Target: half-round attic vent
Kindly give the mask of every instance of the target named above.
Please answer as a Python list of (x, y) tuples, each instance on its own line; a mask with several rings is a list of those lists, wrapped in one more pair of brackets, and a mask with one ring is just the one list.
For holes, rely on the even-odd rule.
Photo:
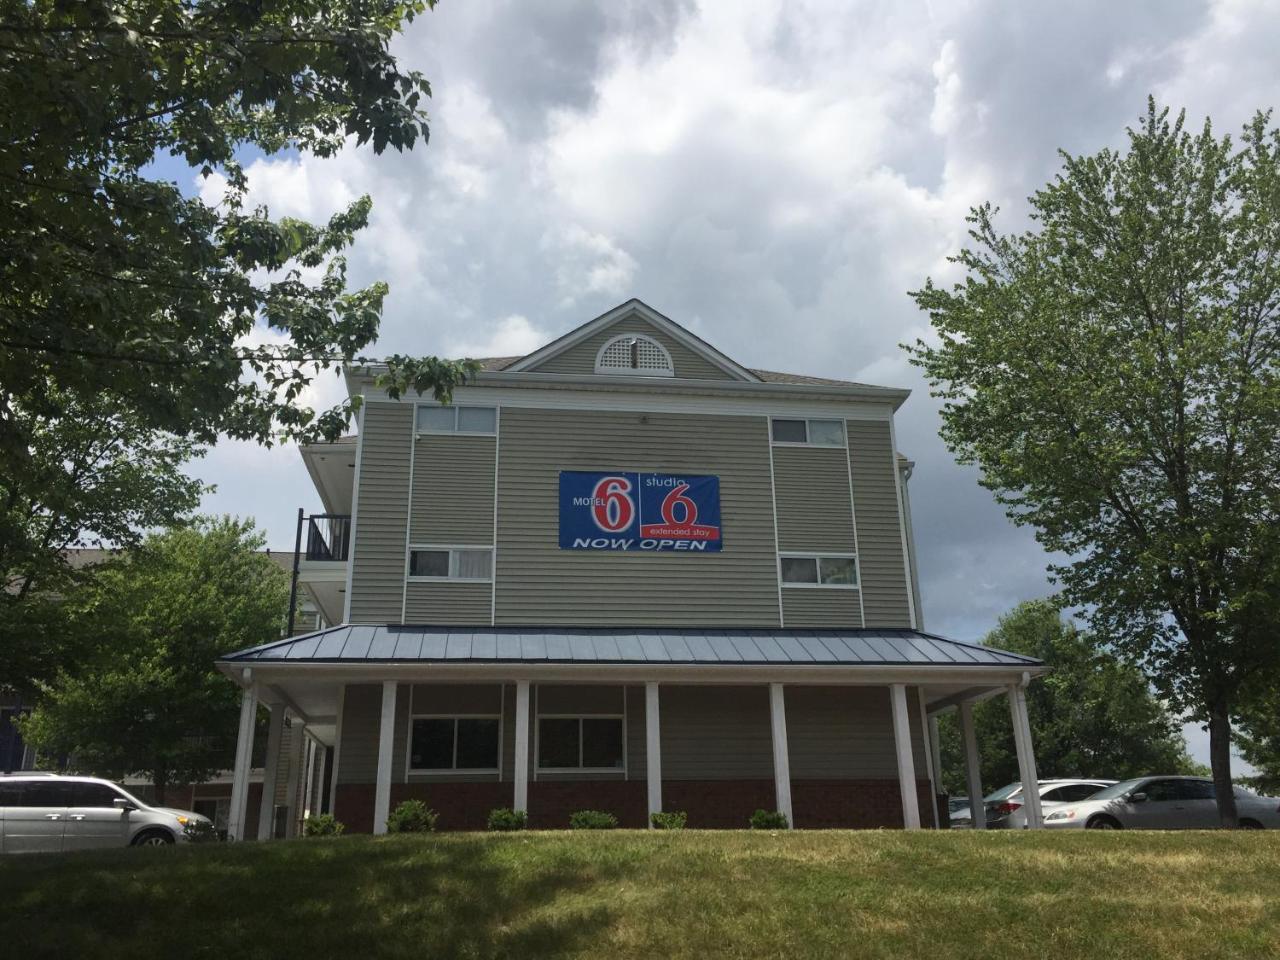
[(646, 336), (635, 334), (622, 334), (607, 341), (597, 355), (595, 369), (596, 374), (603, 374), (674, 377), (674, 368), (670, 354), (660, 343)]

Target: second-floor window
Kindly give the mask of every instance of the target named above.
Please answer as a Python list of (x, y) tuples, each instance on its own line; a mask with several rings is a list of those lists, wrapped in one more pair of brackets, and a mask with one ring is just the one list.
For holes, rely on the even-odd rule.
[(424, 545), (410, 547), (408, 576), (413, 579), (487, 582), (492, 579), (493, 551), (488, 547), (453, 547)]
[(845, 446), (845, 434), (843, 421), (830, 419), (793, 419), (773, 418), (771, 425), (773, 443), (780, 444), (837, 447)]
[(417, 419), (416, 428), (418, 433), (447, 433), (491, 435), (496, 433), (497, 416), (495, 407), (469, 406), (418, 406), (416, 415)]
[(852, 588), (858, 585), (856, 561), (854, 555), (782, 554), (779, 559), (781, 584), (786, 587), (837, 588)]

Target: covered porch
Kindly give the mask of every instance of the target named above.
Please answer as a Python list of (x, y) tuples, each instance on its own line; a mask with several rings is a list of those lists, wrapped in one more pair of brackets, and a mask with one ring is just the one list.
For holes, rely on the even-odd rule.
[[(754, 809), (779, 810), (794, 827), (932, 827), (946, 825), (935, 717), (945, 710), (959, 710), (975, 824), (984, 824), (971, 706), (979, 700), (1004, 694), (1009, 699), (1022, 780), (1037, 779), (1023, 689), (1045, 667), (1030, 658), (908, 630), (622, 630), (599, 628), (470, 628), (347, 625), (228, 655), (218, 666), (243, 689), (240, 739), (232, 785), (231, 837), (246, 838), (248, 753), (259, 703), (272, 710), (265, 777), (272, 784), (288, 782), (287, 795), (318, 798), (309, 809), (328, 809), (352, 831), (385, 832), (388, 812), (404, 798), (419, 797), (440, 813), (439, 829), (482, 829), (491, 808), (526, 810), (531, 828), (564, 827), (575, 809), (601, 809), (615, 814), (622, 826), (644, 827), (654, 811), (683, 810), (691, 827), (742, 827)], [(314, 746), (285, 758), (278, 746), (286, 719)], [(292, 835), (303, 812), (299, 806), (283, 835)], [(1039, 808), (1028, 811), (1030, 825), (1040, 826)]]

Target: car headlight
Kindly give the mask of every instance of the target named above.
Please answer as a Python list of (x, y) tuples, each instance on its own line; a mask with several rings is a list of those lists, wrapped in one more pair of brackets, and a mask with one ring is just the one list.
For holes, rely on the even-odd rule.
[(1064, 810), (1051, 813), (1045, 817), (1046, 822), (1053, 821), (1058, 821), (1074, 819), (1075, 814), (1075, 810)]
[(186, 826), (190, 822), (190, 818), (184, 816), (178, 815), (176, 819), (180, 825)]

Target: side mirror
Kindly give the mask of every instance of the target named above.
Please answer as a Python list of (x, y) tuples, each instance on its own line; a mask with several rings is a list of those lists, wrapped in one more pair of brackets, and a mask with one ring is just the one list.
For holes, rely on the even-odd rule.
[(1139, 803), (1146, 802), (1148, 798), (1147, 794), (1144, 792), (1135, 792), (1128, 797), (1130, 803)]
[(113, 805), (116, 809), (126, 813), (135, 810), (139, 808), (132, 802), (126, 798), (118, 797), (113, 800)]

